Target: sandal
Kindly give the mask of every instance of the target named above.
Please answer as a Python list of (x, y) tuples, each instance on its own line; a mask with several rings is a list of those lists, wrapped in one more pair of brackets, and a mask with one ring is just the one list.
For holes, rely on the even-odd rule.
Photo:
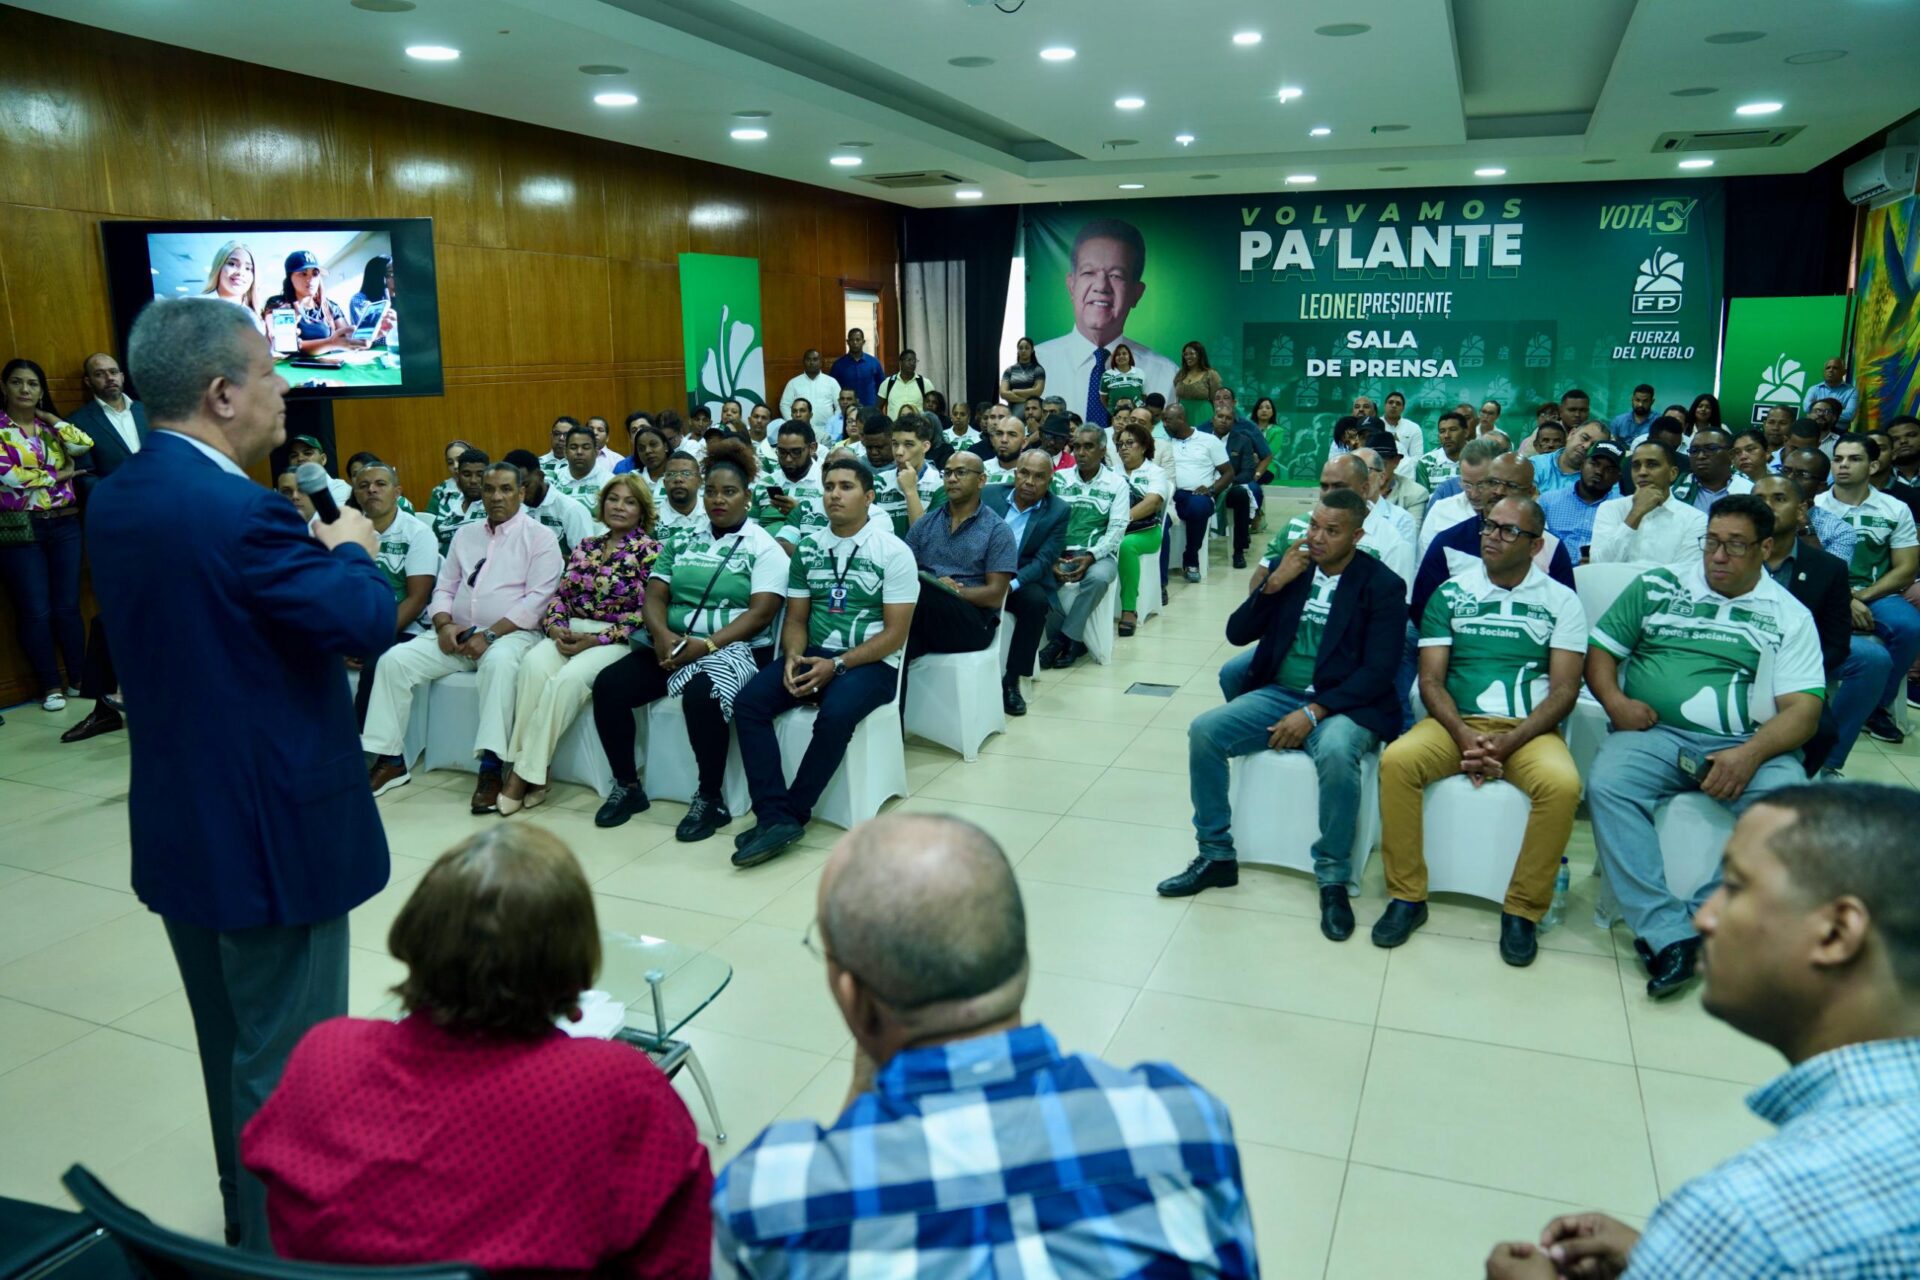
[(1126, 611), (1121, 614), (1117, 625), (1119, 636), (1125, 638), (1135, 634), (1137, 623), (1137, 617), (1133, 611)]

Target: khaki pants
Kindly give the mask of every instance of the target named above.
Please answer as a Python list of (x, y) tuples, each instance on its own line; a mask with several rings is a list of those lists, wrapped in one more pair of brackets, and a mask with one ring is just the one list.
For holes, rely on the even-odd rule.
[(630, 654), (626, 643), (593, 646), (571, 658), (562, 656), (555, 642), (547, 638), (529, 652), (519, 667), (511, 741), (502, 758), (511, 762), (518, 777), (535, 786), (546, 783), (553, 753), (582, 708), (591, 700), (593, 683), (599, 672)]
[[(1503, 907), (1506, 912), (1538, 922), (1549, 907), (1559, 863), (1569, 837), (1582, 786), (1578, 772), (1561, 737), (1548, 732), (1525, 744), (1505, 761), (1505, 779), (1527, 794), (1533, 805)], [(1388, 891), (1392, 897), (1415, 903), (1427, 899), (1427, 873), (1423, 848), (1422, 805), (1424, 786), (1458, 774), (1462, 755), (1451, 735), (1438, 721), (1428, 717), (1389, 745), (1380, 758), (1380, 798), (1383, 828), (1382, 845)], [(1468, 716), (1463, 722), (1476, 733), (1499, 734), (1519, 723), (1514, 719)]]

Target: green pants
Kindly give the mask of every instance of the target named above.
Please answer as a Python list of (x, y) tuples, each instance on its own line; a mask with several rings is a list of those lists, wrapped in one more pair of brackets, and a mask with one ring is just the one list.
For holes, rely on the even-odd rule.
[(1120, 588), (1120, 605), (1123, 612), (1135, 611), (1139, 586), (1141, 558), (1157, 558), (1163, 535), (1163, 523), (1156, 523), (1153, 527), (1127, 534), (1120, 545), (1118, 561), (1118, 577)]

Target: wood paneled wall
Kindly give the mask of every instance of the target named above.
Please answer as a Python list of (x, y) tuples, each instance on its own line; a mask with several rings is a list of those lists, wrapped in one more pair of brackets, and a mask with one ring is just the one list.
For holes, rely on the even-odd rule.
[[(554, 416), (602, 414), (617, 422), (627, 411), (682, 403), (684, 383), (677, 254), (700, 251), (760, 258), (767, 381), (773, 391), (799, 370), (804, 348), (843, 351), (843, 287), (880, 285), (884, 330), (893, 331), (899, 211), (883, 203), (674, 156), (413, 101), (176, 49), (0, 5), (9, 45), (27, 52), (0, 71), (0, 352), (39, 361), (63, 413), (85, 401), (79, 367), (90, 352), (114, 347), (97, 224), (101, 219), (428, 216), (434, 218), (446, 396), (340, 404), (334, 418), (341, 455), (367, 448), (396, 463), (416, 504), (444, 475), (443, 442), (464, 437), (496, 455), (518, 445), (542, 452)], [(30, 694), (9, 611), (0, 604), (0, 704)]]

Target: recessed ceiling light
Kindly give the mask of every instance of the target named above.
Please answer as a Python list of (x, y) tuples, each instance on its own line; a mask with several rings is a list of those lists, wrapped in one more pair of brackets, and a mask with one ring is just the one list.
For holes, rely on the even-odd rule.
[(1314, 29), (1316, 34), (1333, 37), (1355, 36), (1372, 30), (1368, 23), (1338, 23), (1321, 26)]
[(1714, 160), (1707, 158), (1690, 158), (1678, 162), (1678, 168), (1685, 170), (1697, 170), (1709, 168), (1714, 165)]
[(1174, 141), (1178, 144), (1184, 146), (1190, 145), (1196, 140), (1194, 135), (1187, 133), (1175, 134)]
[(1125, 190), (1139, 190), (1144, 189), (1144, 184), (1140, 183), (1120, 183), (1118, 189)]
[(1201, 173), (1192, 175), (1192, 180), (1197, 181), (1210, 181), (1219, 179), (1220, 175), (1216, 173)]
[(1765, 37), (1765, 32), (1746, 30), (1738, 30), (1717, 33), (1706, 37), (1704, 42), (1721, 45), (1727, 45), (1747, 43), (1759, 40)]
[(1809, 65), (1833, 61), (1847, 56), (1847, 50), (1827, 49), (1800, 53), (1786, 57), (1783, 61), (1792, 65)]
[(417, 60), (428, 61), (451, 61), (460, 58), (459, 50), (447, 46), (431, 45), (416, 45), (407, 47), (405, 51), (408, 56)]
[(1290, 102), (1302, 96), (1303, 90), (1297, 87), (1285, 86), (1278, 91), (1278, 98), (1283, 103)]
[(1584, 159), (1580, 162), (1584, 165), (1597, 166), (1615, 163), (1615, 159), (1610, 157), (1594, 158)]
[(1044, 60), (1055, 62), (1061, 62), (1071, 60), (1076, 57), (1076, 50), (1070, 47), (1057, 46), (1041, 49), (1039, 55)]
[(1408, 166), (1402, 165), (1390, 165), (1388, 166), (1379, 166), (1378, 172), (1405, 172)]
[(736, 128), (730, 131), (730, 138), (741, 141), (757, 141), (766, 139), (768, 135), (766, 130), (757, 128)]
[(842, 141), (836, 145), (840, 148), (850, 150), (865, 149), (869, 148), (873, 145), (870, 141), (860, 140)]
[(1710, 95), (1719, 91), (1717, 87), (1697, 86), (1669, 91), (1671, 96), (1682, 97), (1694, 97)]
[(1735, 109), (1735, 114), (1743, 116), (1757, 116), (1771, 114), (1782, 110), (1783, 104), (1779, 102), (1768, 101), (1743, 104)]
[(628, 68), (609, 64), (585, 64), (577, 68), (582, 74), (593, 76), (614, 76), (628, 74)]
[(1127, 110), (1135, 110), (1143, 108), (1146, 104), (1145, 99), (1137, 96), (1125, 96), (1115, 100), (1114, 104), (1116, 108)]
[(637, 95), (627, 92), (606, 92), (594, 95), (594, 102), (599, 105), (607, 107), (628, 107), (636, 105), (639, 100)]
[(1478, 177), (1489, 178), (1505, 176), (1507, 172), (1506, 168), (1496, 167), (1484, 167), (1474, 170), (1474, 175)]
[(959, 68), (968, 69), (976, 69), (992, 65), (996, 61), (992, 57), (977, 55), (967, 55), (948, 59), (949, 65)]
[(1309, 129), (1309, 136), (1314, 137), (1323, 137), (1330, 136), (1332, 131), (1330, 127), (1324, 126), (1317, 126)]
[(1103, 141), (1102, 146), (1108, 148), (1114, 149), (1139, 145), (1139, 140), (1130, 138), (1114, 138)]
[(1236, 46), (1253, 46), (1261, 43), (1262, 37), (1261, 33), (1252, 31), (1244, 31), (1233, 34), (1232, 41)]
[(837, 155), (830, 158), (830, 165), (837, 167), (847, 168), (859, 166), (863, 162), (861, 156)]
[(1290, 174), (1285, 177), (1285, 182), (1289, 184), (1310, 184), (1317, 181), (1317, 176), (1312, 174)]
[(983, 192), (977, 189), (962, 189), (954, 192), (955, 198), (961, 200), (977, 200), (983, 198)]
[(770, 118), (771, 112), (764, 109), (747, 109), (733, 112), (733, 118), (753, 120)]

